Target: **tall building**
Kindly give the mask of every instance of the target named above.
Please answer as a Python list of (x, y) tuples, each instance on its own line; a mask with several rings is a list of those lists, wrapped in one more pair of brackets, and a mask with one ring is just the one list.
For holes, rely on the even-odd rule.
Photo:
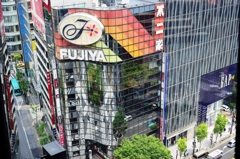
[[(129, 137), (135, 134), (144, 134), (157, 136), (167, 147), (175, 144), (178, 138), (184, 136), (188, 139), (194, 138), (194, 127), (205, 120), (211, 126), (220, 110), (222, 99), (230, 95), (229, 91), (232, 87), (231, 82), (236, 72), (237, 54), (238, 13), (239, 1), (210, 1), (168, 0), (162, 1), (154, 0), (144, 1), (144, 5), (141, 0), (127, 1), (77, 1), (73, 0), (65, 1), (31, 1), (31, 2), (34, 31), (36, 42), (36, 52), (39, 70), (38, 81), (41, 87), (40, 102), (48, 126), (52, 129), (56, 139), (67, 150), (68, 158), (89, 158), (90, 153), (96, 155), (112, 157), (114, 150), (124, 137)], [(122, 109), (126, 122), (118, 119)], [(212, 96), (203, 96), (207, 92), (211, 92)]]
[(2, 5), (4, 20), (5, 29), (6, 33), (5, 35), (7, 40), (7, 48), (9, 53), (17, 53), (21, 52), (21, 45), (20, 30), (18, 21), (18, 17), (17, 13), (16, 4), (15, 0), (2, 0)]
[(180, 1), (174, 0), (167, 0), (165, 3), (165, 24), (164, 51), (167, 57), (166, 79), (166, 104), (164, 108), (164, 117), (165, 123), (164, 127), (165, 144), (168, 146), (175, 144), (178, 138), (184, 136), (190, 139), (193, 137), (196, 125), (202, 122), (207, 122), (208, 126), (213, 126), (217, 115), (221, 111), (222, 99), (231, 95), (232, 83), (236, 70), (238, 55), (239, 43), (238, 39), (239, 27), (239, 1), (226, 1), (222, 0), (214, 1), (207, 0), (199, 1), (190, 1), (184, 0)]
[(2, 98), (1, 104), (2, 114), (5, 119), (6, 124), (8, 129), (4, 128), (5, 132), (9, 138), (7, 138), (8, 142), (9, 143), (5, 146), (10, 145), (10, 147), (6, 147), (11, 150), (11, 157), (14, 158), (15, 156), (15, 152), (17, 149), (16, 139), (18, 139), (17, 131), (16, 116), (15, 109), (13, 105), (14, 100), (12, 94), (13, 93), (11, 88), (10, 87), (10, 72), (12, 68), (9, 64), (9, 58), (7, 49), (7, 45), (6, 34), (4, 25), (5, 23), (4, 19), (4, 15), (2, 7), (2, 5), (0, 2), (0, 63), (1, 93), (1, 100)]

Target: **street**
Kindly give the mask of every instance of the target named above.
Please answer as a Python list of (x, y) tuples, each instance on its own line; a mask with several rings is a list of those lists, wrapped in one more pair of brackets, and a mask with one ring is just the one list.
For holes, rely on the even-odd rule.
[(228, 142), (231, 140), (230, 138), (228, 139), (222, 143), (221, 144), (210, 151), (211, 152), (215, 151), (217, 149), (223, 150), (223, 154), (222, 159), (232, 159), (234, 157), (235, 151), (235, 147), (231, 148), (227, 147)]
[(42, 152), (41, 147), (39, 143), (35, 128), (33, 126), (33, 122), (32, 117), (30, 113), (29, 106), (26, 106), (23, 101), (22, 96), (17, 96), (19, 97), (15, 97), (15, 101), (16, 105), (15, 106), (16, 110), (17, 126), (19, 137), (19, 146), (18, 155), (17, 159), (26, 159), (24, 158), (30, 159), (34, 159), (37, 157), (42, 155)]

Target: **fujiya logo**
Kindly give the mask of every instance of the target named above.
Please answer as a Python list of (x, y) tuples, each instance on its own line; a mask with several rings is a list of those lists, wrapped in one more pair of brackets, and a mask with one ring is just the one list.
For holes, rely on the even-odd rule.
[(59, 32), (64, 39), (65, 39), (71, 43), (78, 45), (89, 45), (94, 43), (100, 40), (102, 37), (104, 33), (104, 27), (102, 23), (95, 17), (87, 13), (74, 13), (64, 18), (59, 24)]
[(86, 49), (71, 49), (61, 48), (60, 51), (60, 59), (63, 60), (69, 59), (72, 60), (76, 60), (91, 61), (106, 62), (106, 59), (102, 50)]

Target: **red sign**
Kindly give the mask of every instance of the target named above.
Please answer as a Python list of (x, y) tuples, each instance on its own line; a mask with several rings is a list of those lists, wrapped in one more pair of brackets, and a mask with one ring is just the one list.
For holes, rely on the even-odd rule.
[(64, 137), (63, 124), (59, 124), (59, 130), (60, 136), (59, 141), (62, 146), (64, 146)]
[(43, 34), (44, 40), (46, 40), (45, 35), (45, 29), (43, 11), (43, 5), (42, 0), (32, 0), (30, 1), (31, 5), (32, 15), (33, 23), (35, 27), (35, 28), (39, 30), (39, 33)]
[(8, 103), (8, 105), (10, 117), (10, 126), (13, 131), (14, 129), (13, 119), (12, 112), (12, 105), (11, 100), (10, 87), (9, 78), (10, 77), (6, 76), (6, 81), (7, 91), (8, 95), (7, 93)]
[(50, 72), (46, 72), (47, 80), (48, 87), (49, 99), (50, 106), (52, 119), (52, 124), (55, 124), (54, 111), (53, 103), (52, 94), (51, 78)]
[(54, 87), (57, 88), (59, 87), (58, 80), (59, 79), (54, 79)]

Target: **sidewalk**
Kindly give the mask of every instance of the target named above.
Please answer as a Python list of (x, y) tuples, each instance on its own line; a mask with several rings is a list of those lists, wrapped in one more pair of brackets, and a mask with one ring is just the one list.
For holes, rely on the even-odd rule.
[[(232, 126), (230, 125), (225, 126), (227, 127), (226, 131), (222, 133), (222, 136), (218, 135), (217, 140), (217, 142), (214, 146), (214, 144), (216, 140), (216, 136), (217, 135), (213, 134), (213, 138), (212, 145), (211, 144), (210, 137), (211, 133), (213, 133), (214, 125), (210, 127), (208, 127), (208, 137), (204, 140), (203, 140), (201, 144), (201, 148), (200, 149), (202, 150), (204, 149), (209, 151), (221, 143), (224, 142), (225, 139), (235, 136), (236, 130), (235, 124), (234, 124), (232, 129), (232, 133), (230, 136), (230, 132), (228, 130), (229, 126), (230, 127)], [(187, 157), (186, 155), (185, 159), (188, 159), (192, 157), (193, 153), (193, 144), (194, 138), (187, 140), (187, 152), (189, 153)], [(176, 159), (176, 154), (177, 152), (175, 151), (178, 151), (178, 155), (177, 158), (181, 159), (180, 158), (180, 154), (178, 150), (177, 144), (175, 144), (175, 145), (168, 148), (169, 151), (170, 149), (171, 154), (173, 157), (173, 159)], [(199, 146), (200, 146), (199, 142), (197, 142), (197, 137), (196, 140), (196, 144), (195, 153), (198, 148), (199, 151)], [(228, 116), (226, 117), (231, 121)], [(182, 157), (183, 159), (184, 159), (184, 157)]]

